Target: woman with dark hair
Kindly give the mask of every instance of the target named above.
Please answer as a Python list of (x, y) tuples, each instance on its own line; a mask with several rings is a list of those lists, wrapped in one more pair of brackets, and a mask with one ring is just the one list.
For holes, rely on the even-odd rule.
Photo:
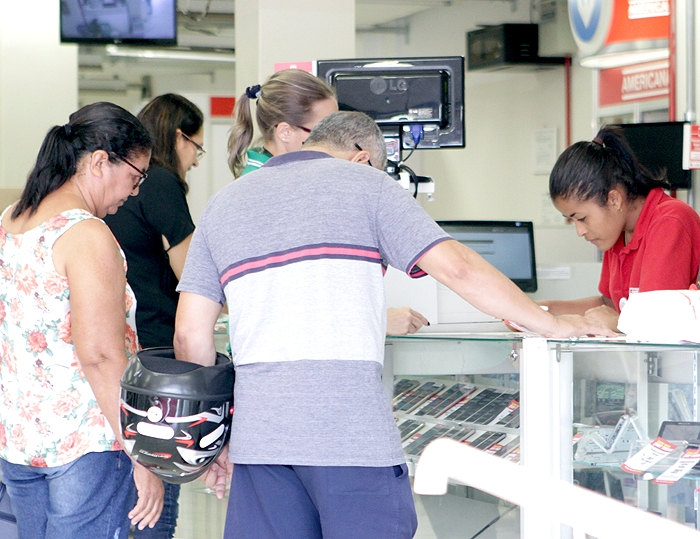
[[(134, 116), (112, 103), (94, 103), (72, 114), (67, 124), (54, 127), (47, 133), (19, 201), (4, 211), (0, 223), (0, 337), (3, 346), (0, 364), (0, 467), (17, 519), (20, 537), (80, 539), (127, 539), (130, 521), (139, 528), (155, 525), (162, 508), (162, 481), (141, 465), (132, 462), (119, 444), (119, 379), (138, 346), (134, 324), (134, 295), (126, 281), (124, 256), (101, 218), (116, 211), (131, 196), (138, 193), (150, 158), (151, 142), (148, 133)], [(134, 483), (139, 496), (135, 506)]]
[[(149, 180), (135, 197), (128, 200), (118, 213), (105, 219), (125, 253), (128, 265), (127, 278), (137, 298), (136, 323), (139, 342), (143, 348), (173, 346), (174, 322), (178, 299), (176, 288), (195, 226), (191, 217), (186, 197), (188, 189), (186, 174), (193, 166), (197, 166), (205, 152), (203, 148), (203, 114), (196, 105), (180, 95), (165, 94), (155, 98), (144, 107), (138, 116), (153, 140), (153, 151), (148, 172)], [(153, 529), (135, 530), (135, 539), (169, 539), (173, 537), (177, 522), (180, 485), (166, 483), (164, 508), (160, 520)]]
[(565, 218), (574, 223), (578, 234), (604, 252), (599, 288), (600, 296), (564, 301), (540, 301), (554, 314), (584, 314), (605, 322), (611, 329), (616, 330), (619, 313), (629, 295), (636, 292), (667, 289), (688, 289), (696, 280), (700, 266), (700, 217), (691, 206), (664, 193), (670, 187), (663, 177), (657, 179), (639, 162), (618, 129), (604, 126), (591, 142), (577, 142), (562, 153), (551, 172), (549, 187), (552, 202)]

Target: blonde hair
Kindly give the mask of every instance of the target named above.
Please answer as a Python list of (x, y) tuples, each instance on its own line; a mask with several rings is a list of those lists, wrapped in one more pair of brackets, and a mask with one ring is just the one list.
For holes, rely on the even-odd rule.
[(336, 98), (333, 89), (323, 80), (307, 72), (296, 69), (286, 69), (273, 74), (259, 89), (255, 87), (249, 88), (238, 98), (233, 112), (234, 122), (229, 132), (228, 149), (228, 164), (235, 177), (239, 176), (247, 161), (246, 153), (252, 142), (254, 129), (250, 107), (250, 99), (257, 99), (256, 122), (264, 142), (272, 140), (275, 128), (282, 121), (294, 126), (302, 126), (307, 123), (313, 111), (313, 107), (317, 102)]

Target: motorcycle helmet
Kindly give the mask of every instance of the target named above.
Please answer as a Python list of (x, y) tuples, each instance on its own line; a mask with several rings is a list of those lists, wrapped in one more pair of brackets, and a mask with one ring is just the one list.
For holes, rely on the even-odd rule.
[(205, 367), (198, 364), (175, 359), (174, 348), (162, 347), (141, 350), (132, 358), (121, 379), (120, 424), (125, 449), (135, 460), (149, 469), (163, 480), (170, 483), (186, 483), (200, 476), (215, 461), (228, 441), (233, 410), (234, 367), (229, 358), (218, 352), (215, 365)]

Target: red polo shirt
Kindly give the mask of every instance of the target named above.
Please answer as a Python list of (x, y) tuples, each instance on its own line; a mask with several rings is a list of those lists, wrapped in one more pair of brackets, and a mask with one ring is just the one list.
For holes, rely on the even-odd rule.
[(700, 265), (700, 216), (691, 206), (665, 194), (661, 188), (655, 188), (647, 196), (629, 244), (624, 245), (624, 232), (613, 247), (604, 253), (599, 290), (602, 295), (612, 300), (616, 310), (620, 311), (620, 299), (629, 297), (630, 293), (655, 290), (687, 289), (696, 279)]

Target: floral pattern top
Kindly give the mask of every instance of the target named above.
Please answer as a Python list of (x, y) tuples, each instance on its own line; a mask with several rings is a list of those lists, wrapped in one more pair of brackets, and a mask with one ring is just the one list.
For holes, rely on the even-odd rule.
[[(52, 255), (55, 241), (72, 226), (84, 220), (97, 218), (82, 209), (74, 209), (59, 214), (33, 229), (22, 234), (9, 234), (0, 225), (0, 457), (12, 463), (44, 467), (51, 467), (69, 463), (89, 452), (100, 452), (120, 449), (113, 432), (101, 410), (77, 359), (71, 333), (70, 291), (67, 278), (55, 270)], [(130, 358), (138, 348), (135, 328), (135, 300), (132, 289), (126, 284), (126, 352)]]

